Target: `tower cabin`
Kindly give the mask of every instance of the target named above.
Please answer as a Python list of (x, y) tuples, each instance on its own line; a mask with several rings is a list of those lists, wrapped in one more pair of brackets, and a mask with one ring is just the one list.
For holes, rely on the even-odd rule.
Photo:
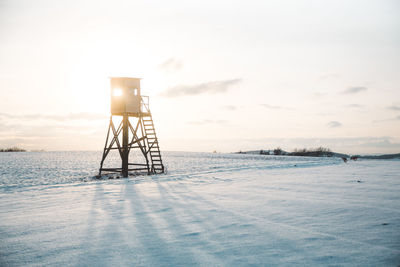
[[(113, 77), (110, 79), (111, 91), (111, 117), (102, 158), (99, 171), (99, 176), (104, 172), (112, 172), (121, 173), (123, 177), (128, 177), (129, 172), (141, 173), (146, 172), (149, 174), (164, 173), (164, 167), (152, 117), (149, 106), (149, 97), (141, 95), (140, 78), (120, 77)], [(122, 163), (121, 168), (117, 167), (110, 168), (108, 167), (103, 167), (105, 161), (110, 151), (115, 149), (118, 150)], [(144, 163), (129, 163), (129, 153), (133, 149), (138, 149), (142, 152), (144, 159)], [(118, 126), (114, 125), (113, 116), (123, 116)]]
[(148, 97), (144, 96), (141, 96), (140, 82), (141, 78), (115, 77), (110, 78), (111, 88), (111, 114), (113, 115), (122, 116), (126, 115), (130, 116), (137, 117), (141, 115), (149, 115), (140, 113), (149, 113), (148, 102)]

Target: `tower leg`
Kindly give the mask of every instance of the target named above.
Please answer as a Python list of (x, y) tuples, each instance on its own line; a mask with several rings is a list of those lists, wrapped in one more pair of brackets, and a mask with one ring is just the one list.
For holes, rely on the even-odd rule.
[[(111, 115), (108, 131), (98, 176), (100, 177), (103, 171), (108, 172), (120, 173), (122, 177), (128, 177), (130, 171), (137, 171), (141, 172), (145, 171), (149, 174), (164, 173), (164, 166), (162, 162), (158, 140), (155, 132), (154, 125), (151, 114), (143, 116), (142, 114), (139, 114), (137, 123), (135, 129), (132, 125), (127, 114), (122, 117), (122, 118), (117, 129), (113, 122), (113, 118)], [(113, 167), (111, 168), (108, 167), (104, 168), (103, 164), (109, 152), (115, 150), (118, 152), (122, 162), (122, 166), (118, 168)], [(145, 158), (146, 162), (144, 163), (129, 163), (129, 153), (132, 148), (139, 148)]]
[(129, 142), (129, 131), (128, 133), (129, 127), (128, 115), (125, 114), (123, 117), (123, 127), (122, 154), (122, 176), (124, 177), (128, 177), (128, 164), (129, 152), (128, 148)]

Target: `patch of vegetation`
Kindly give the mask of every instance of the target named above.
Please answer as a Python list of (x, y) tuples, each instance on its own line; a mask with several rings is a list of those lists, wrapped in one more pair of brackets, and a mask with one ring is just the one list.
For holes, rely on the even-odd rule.
[(282, 149), (279, 147), (278, 147), (274, 149), (273, 152), (274, 155), (280, 155), (284, 154)]
[(9, 147), (11, 148), (0, 149), (0, 152), (25, 152), (26, 150), (21, 148), (15, 147)]
[(358, 156), (358, 157), (366, 159), (396, 159), (400, 158), (400, 153), (396, 153), (398, 154), (392, 154), (376, 155), (372, 155)]
[(295, 149), (294, 152), (289, 153), (289, 155), (296, 156), (302, 156), (321, 157), (331, 157), (335, 154), (328, 148), (320, 147), (316, 148), (314, 148), (308, 149), (304, 148), (302, 149)]

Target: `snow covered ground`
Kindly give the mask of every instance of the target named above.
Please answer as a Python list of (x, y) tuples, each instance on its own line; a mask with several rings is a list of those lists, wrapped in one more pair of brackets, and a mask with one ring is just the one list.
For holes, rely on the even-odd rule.
[(3, 153), (0, 158), (0, 266), (175, 266), (244, 266), (248, 265), (291, 266), (398, 266), (400, 262), (400, 161), (363, 160), (346, 164), (339, 159), (321, 158), (308, 158), (169, 152), (165, 156), (169, 171), (167, 175), (133, 177), (126, 179), (94, 181), (90, 178), (98, 168), (99, 154), (90, 152), (58, 153)]

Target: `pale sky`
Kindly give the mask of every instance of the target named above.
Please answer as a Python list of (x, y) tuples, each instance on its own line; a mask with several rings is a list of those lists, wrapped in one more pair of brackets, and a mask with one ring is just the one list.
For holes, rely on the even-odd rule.
[(171, 151), (208, 151), (231, 152), (241, 150), (272, 149), (278, 146), (290, 151), (296, 148), (324, 146), (338, 152), (353, 153), (400, 153), (400, 0), (263, 1), (111, 1), (0, 0), (0, 147), (18, 146), (28, 149), (63, 150), (103, 150), (110, 113), (109, 76), (142, 77), (142, 94), (150, 96), (150, 104), (161, 149)]

